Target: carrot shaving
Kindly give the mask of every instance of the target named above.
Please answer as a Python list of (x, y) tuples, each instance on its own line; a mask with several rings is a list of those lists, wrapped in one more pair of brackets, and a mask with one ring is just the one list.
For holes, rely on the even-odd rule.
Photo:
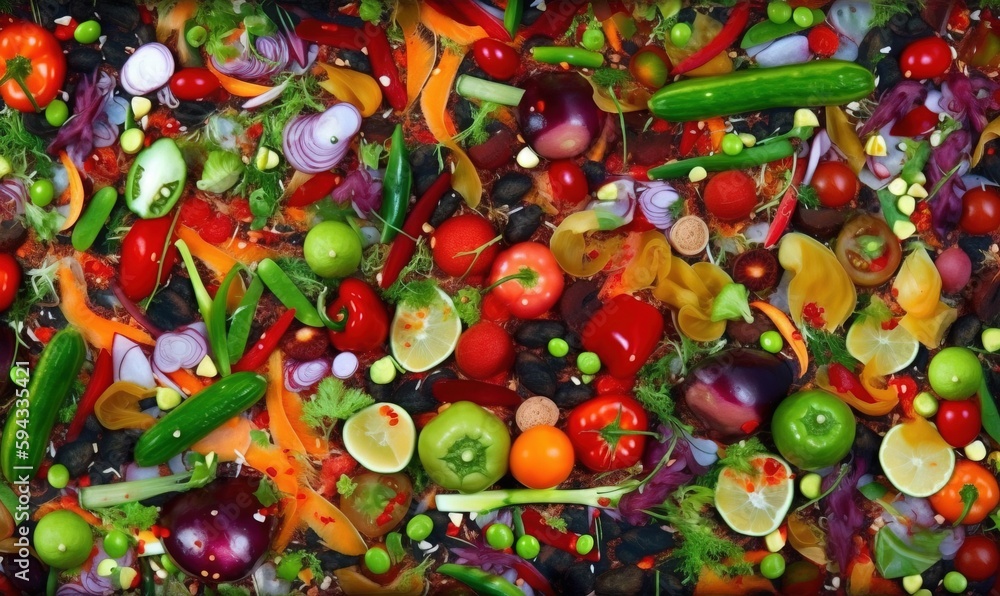
[(181, 388), (184, 393), (189, 396), (193, 395), (202, 390), (205, 386), (200, 379), (185, 369), (180, 369), (170, 373), (164, 373), (171, 381)]
[(294, 454), (284, 452), (276, 448), (268, 448), (260, 447), (252, 442), (243, 456), (247, 464), (272, 480), (281, 492), (292, 495), (298, 494), (299, 486), (299, 479), (304, 472), (303, 467)]
[(785, 340), (791, 347), (796, 355), (799, 366), (799, 379), (804, 375), (809, 366), (809, 357), (807, 348), (801, 334), (787, 316), (780, 310), (768, 303), (760, 301), (754, 301), (749, 304), (758, 309), (772, 321)]
[(60, 302), (59, 306), (68, 323), (78, 328), (83, 334), (88, 343), (98, 349), (111, 350), (115, 334), (124, 336), (140, 344), (154, 346), (154, 340), (142, 330), (123, 323), (107, 319), (93, 312), (87, 304), (86, 287), (82, 285), (70, 265), (63, 261), (58, 271)]
[(203, 455), (214, 452), (218, 456), (219, 462), (232, 462), (237, 461), (240, 453), (246, 453), (251, 442), (251, 425), (249, 420), (241, 416), (236, 416), (215, 429), (192, 446), (192, 450)]
[(717, 118), (710, 118), (705, 121), (710, 134), (713, 150), (715, 152), (719, 152), (721, 149), (722, 140), (726, 134), (725, 125), (725, 121), (721, 118), (715, 117)]
[(63, 194), (63, 198), (68, 200), (69, 207), (69, 211), (66, 218), (60, 227), (60, 231), (64, 231), (70, 228), (77, 222), (83, 210), (84, 204), (84, 190), (82, 181), (79, 170), (65, 151), (60, 151), (59, 156), (60, 161), (66, 170), (69, 184), (66, 190)]
[(297, 453), (302, 453), (306, 451), (304, 445), (289, 422), (289, 418), (284, 410), (282, 396), (284, 382), (283, 375), (283, 361), (281, 351), (276, 349), (271, 355), (268, 361), (268, 386), (265, 399), (269, 418), (269, 429), (274, 440), (278, 447)]
[(437, 11), (426, 4), (421, 3), (420, 10), (420, 17), (421, 23), (437, 36), (447, 38), (460, 45), (467, 46), (488, 36), (485, 30), (478, 26), (469, 26), (461, 24)]
[(304, 487), (298, 494), (303, 512), (302, 516), (305, 522), (320, 538), (322, 543), (329, 548), (346, 555), (360, 555), (366, 553), (367, 547), (363, 538), (355, 527), (345, 515), (335, 506), (315, 491), (308, 487)]
[(607, 18), (602, 24), (602, 28), (605, 34), (608, 43), (614, 51), (620, 53), (623, 51), (621, 34), (614, 20), (615, 19)]
[(34, 513), (33, 518), (36, 520), (40, 519), (49, 513), (60, 510), (67, 510), (75, 512), (79, 515), (88, 523), (93, 526), (99, 527), (103, 526), (102, 520), (89, 511), (81, 507), (74, 496), (67, 495), (54, 499), (40, 506)]
[(280, 553), (284, 551), (287, 547), (300, 524), (300, 520), (297, 514), (298, 503), (295, 497), (289, 497), (280, 500), (283, 519), (281, 525), (272, 542), (271, 546), (274, 551)]
[(232, 240), (228, 244), (218, 247), (203, 240), (196, 230), (185, 225), (178, 223), (175, 230), (176, 236), (187, 244), (193, 256), (202, 261), (220, 277), (226, 275), (230, 269), (243, 262), (252, 263), (274, 255), (271, 251), (255, 243), (238, 240)]
[(483, 187), (476, 168), (469, 157), (452, 138), (457, 133), (454, 123), (447, 112), (447, 102), (463, 56), (450, 50), (444, 51), (437, 67), (428, 81), (421, 96), (421, 108), (429, 130), (440, 143), (450, 149), (455, 162), (452, 183), (453, 189), (462, 195), (468, 205), (473, 208), (477, 207), (482, 197)]
[(437, 57), (436, 53), (437, 47), (436, 38), (432, 44), (419, 33), (420, 13), (419, 7), (413, 3), (400, 3), (397, 8), (396, 19), (402, 29), (406, 50), (406, 69), (407, 107), (411, 106), (415, 101), (431, 76)]
[(246, 82), (224, 74), (217, 70), (209, 59), (204, 64), (218, 79), (222, 87), (231, 94), (241, 97), (251, 98), (256, 97), (273, 89), (272, 87)]
[(297, 393), (285, 390), (282, 383), (282, 404), (284, 413), (289, 423), (304, 447), (306, 453), (317, 456), (326, 456), (329, 452), (329, 445), (327, 439), (314, 432), (312, 428), (302, 422), (303, 402)]

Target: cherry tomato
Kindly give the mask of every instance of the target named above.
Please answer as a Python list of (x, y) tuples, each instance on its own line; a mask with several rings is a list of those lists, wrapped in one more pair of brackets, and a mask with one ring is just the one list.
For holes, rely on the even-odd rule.
[(119, 273), (119, 282), (125, 294), (130, 300), (137, 301), (144, 299), (152, 292), (157, 283), (157, 270), (162, 269), (158, 283), (165, 283), (178, 257), (178, 252), (171, 239), (161, 269), (160, 260), (172, 222), (172, 217), (166, 216), (153, 219), (138, 219), (122, 240)]
[(646, 46), (631, 56), (628, 69), (636, 81), (652, 90), (657, 90), (661, 88), (667, 83), (672, 65), (670, 59), (662, 48), (654, 46)]
[(170, 79), (169, 84), (171, 92), (179, 99), (191, 101), (203, 99), (219, 89), (220, 83), (217, 77), (207, 68), (197, 67), (189, 67), (176, 72)]
[(742, 171), (738, 170), (729, 170), (714, 175), (709, 181), (704, 190), (704, 202), (707, 210), (721, 221), (740, 221), (750, 216), (758, 201), (756, 184), (752, 178)]
[(345, 515), (361, 533), (371, 538), (382, 536), (395, 528), (401, 523), (409, 508), (413, 492), (411, 482), (405, 474), (379, 474), (371, 472), (364, 472), (351, 479), (356, 485), (351, 495), (340, 498), (340, 507)]
[(996, 187), (988, 186), (973, 187), (965, 193), (962, 198), (963, 207), (960, 222), (962, 229), (968, 233), (978, 235), (991, 233), (1000, 227), (1000, 192)]
[(549, 180), (552, 187), (553, 196), (557, 202), (573, 205), (580, 203), (588, 197), (588, 184), (586, 176), (582, 169), (574, 162), (569, 160), (559, 160), (552, 163), (548, 172)]
[(955, 557), (955, 568), (970, 581), (982, 581), (995, 576), (1000, 566), (1000, 549), (994, 540), (986, 536), (977, 534), (968, 536), (959, 548)]
[(951, 49), (947, 42), (938, 37), (927, 37), (913, 42), (904, 49), (900, 57), (900, 69), (905, 78), (918, 79), (923, 79), (939, 77), (947, 72), (951, 65), (952, 59)]
[(831, 208), (841, 207), (854, 199), (857, 195), (860, 188), (858, 179), (854, 172), (844, 163), (835, 161), (826, 161), (818, 164), (813, 177), (811, 184), (816, 191), (821, 204), (826, 207)]
[(906, 114), (894, 124), (890, 131), (891, 135), (897, 136), (914, 137), (926, 134), (933, 130), (938, 123), (938, 115), (924, 105), (918, 105)]
[(647, 436), (639, 434), (627, 434), (627, 431), (648, 431), (648, 417), (641, 405), (631, 397), (623, 395), (606, 395), (589, 400), (571, 411), (568, 418), (567, 433), (574, 447), (577, 459), (585, 466), (595, 472), (602, 472), (630, 467), (639, 461), (642, 456)]
[(514, 440), (510, 453), (510, 470), (515, 479), (528, 488), (541, 489), (553, 488), (566, 480), (574, 467), (574, 446), (564, 432), (552, 426), (540, 425), (528, 429)]
[(520, 67), (520, 57), (517, 51), (510, 46), (497, 40), (489, 38), (483, 38), (475, 42), (472, 49), (475, 62), (485, 73), (496, 79), (507, 80), (514, 76)]
[(981, 464), (970, 460), (962, 459), (957, 462), (952, 476), (947, 485), (928, 499), (934, 510), (945, 518), (948, 523), (954, 523), (961, 515), (965, 507), (960, 492), (966, 484), (970, 484), (976, 487), (978, 495), (970, 510), (962, 521), (962, 525), (972, 525), (982, 521), (1000, 504), (1000, 487), (995, 476)]
[(509, 276), (516, 276), (496, 286), (489, 294), (499, 297), (513, 316), (523, 319), (537, 318), (554, 306), (561, 296), (564, 288), (564, 274), (548, 247), (537, 242), (521, 242), (499, 254), (493, 264), (489, 280), (491, 285)]
[(835, 246), (835, 254), (854, 283), (861, 286), (872, 287), (880, 285), (892, 277), (900, 265), (902, 254), (901, 246), (897, 237), (883, 220), (867, 214), (859, 214), (846, 223), (839, 234)]
[(951, 445), (957, 448), (964, 447), (976, 439), (981, 429), (981, 417), (979, 405), (975, 398), (957, 401), (941, 400), (936, 419), (938, 430), (943, 438)]
[(6, 311), (14, 302), (21, 282), (21, 270), (20, 266), (14, 257), (7, 253), (0, 253), (0, 312)]

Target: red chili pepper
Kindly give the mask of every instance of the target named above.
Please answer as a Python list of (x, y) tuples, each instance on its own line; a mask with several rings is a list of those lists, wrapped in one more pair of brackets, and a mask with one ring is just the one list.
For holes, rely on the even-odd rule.
[(690, 156), (700, 135), (700, 130), (697, 122), (684, 122), (679, 149), (681, 156)]
[(384, 289), (390, 287), (398, 278), (399, 274), (412, 257), (416, 249), (416, 243), (414, 239), (426, 235), (424, 227), (429, 221), (439, 201), (450, 188), (452, 175), (448, 170), (440, 175), (415, 204), (405, 222), (402, 229), (402, 234), (397, 235), (393, 241), (383, 269), (378, 275), (379, 286)]
[(577, 551), (576, 546), (580, 535), (567, 531), (561, 531), (548, 525), (542, 515), (534, 509), (526, 508), (521, 514), (521, 520), (523, 524), (525, 533), (533, 536), (543, 543), (565, 551), (589, 561), (595, 562), (600, 560), (599, 549), (593, 549), (586, 555), (580, 555)]
[(797, 205), (798, 199), (798, 188), (804, 178), (805, 172), (805, 167), (796, 167), (793, 173), (789, 186), (780, 202), (777, 210), (768, 230), (764, 245), (767, 248), (772, 247), (779, 240), (789, 223)]
[(279, 317), (277, 321), (263, 333), (253, 347), (245, 353), (241, 359), (231, 367), (233, 372), (248, 371), (255, 370), (264, 364), (277, 347), (280, 340), (290, 326), (295, 317), (295, 309), (289, 309)]
[(535, 36), (542, 36), (554, 39), (562, 37), (570, 26), (574, 18), (587, 3), (587, 0), (555, 0), (546, 3), (546, 9), (531, 26), (522, 28), (518, 35), (522, 39), (529, 39)]
[(363, 30), (359, 28), (315, 19), (304, 19), (295, 27), (295, 33), (304, 40), (326, 45), (341, 49), (360, 51), (367, 45), (368, 40)]
[(892, 378), (887, 384), (895, 389), (906, 418), (912, 418), (917, 415), (913, 407), (913, 403), (918, 391), (918, 385), (909, 375), (900, 375)]
[(444, 379), (434, 383), (432, 387), (432, 393), (437, 400), (443, 403), (453, 403), (461, 401), (470, 401), (482, 406), (519, 407), (523, 401), (517, 393), (505, 387), (478, 381), (458, 379)]
[(339, 329), (329, 328), (329, 335), (331, 342), (338, 351), (366, 352), (381, 347), (388, 336), (390, 320), (385, 305), (372, 288), (365, 282), (356, 278), (345, 278), (339, 287), (337, 299), (327, 307), (326, 314)]
[(833, 363), (828, 366), (827, 371), (831, 385), (839, 392), (844, 393), (849, 393), (859, 400), (866, 403), (873, 404), (878, 402), (865, 388), (856, 375), (840, 363)]
[(344, 178), (339, 173), (329, 172), (322, 172), (315, 175), (300, 186), (294, 191), (285, 204), (291, 207), (305, 207), (330, 194), (333, 189), (340, 185)]
[[(368, 55), (374, 77), (378, 81), (389, 104), (396, 110), (402, 110), (406, 108), (408, 101), (406, 88), (400, 77), (398, 66), (384, 29), (368, 22), (365, 27), (364, 34), (367, 39)], [(454, 6), (479, 5), (475, 2), (458, 2)], [(506, 35), (506, 31), (501, 25), (501, 29)]]
[(484, 29), (489, 36), (500, 41), (511, 41), (511, 36), (504, 26), (503, 22), (498, 20), (480, 4), (474, 1), (447, 2), (439, 0), (426, 0), (427, 5), (444, 15), (456, 15), (457, 19), (470, 22)]
[(671, 76), (681, 74), (695, 69), (705, 64), (721, 52), (727, 50), (737, 39), (747, 25), (750, 14), (750, 2), (742, 2), (733, 8), (727, 21), (720, 31), (710, 42), (674, 67)]
[(84, 427), (87, 420), (93, 411), (97, 400), (113, 382), (113, 361), (110, 352), (102, 348), (95, 363), (94, 371), (81, 398), (75, 415), (69, 427), (66, 437), (69, 442), (75, 441)]

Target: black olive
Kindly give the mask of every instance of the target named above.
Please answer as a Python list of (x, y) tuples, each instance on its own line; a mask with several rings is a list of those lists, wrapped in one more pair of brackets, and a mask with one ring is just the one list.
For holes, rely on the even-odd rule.
[(530, 204), (510, 214), (504, 229), (503, 234), (504, 241), (511, 245), (529, 240), (541, 224), (543, 212), (540, 206), (534, 204)]
[(437, 205), (429, 220), (430, 225), (436, 228), (457, 212), (464, 200), (459, 193), (452, 189), (445, 193)]
[(556, 376), (544, 360), (538, 356), (529, 352), (523, 352), (517, 355), (515, 363), (515, 372), (521, 386), (528, 390), (531, 394), (552, 397), (556, 390)]
[(524, 323), (518, 328), (515, 334), (515, 341), (519, 344), (531, 348), (541, 348), (546, 347), (549, 341), (554, 338), (560, 338), (565, 336), (567, 332), (566, 326), (561, 321), (553, 320), (532, 320)]
[(96, 456), (91, 442), (87, 441), (78, 440), (73, 442), (65, 444), (58, 449), (53, 463), (61, 464), (65, 466), (69, 472), (70, 478), (78, 478), (84, 475), (93, 461), (95, 460)]
[(493, 185), (490, 196), (494, 206), (500, 206), (504, 205), (511, 207), (517, 204), (533, 187), (533, 179), (529, 176), (525, 174), (516, 172), (508, 172), (500, 177)]

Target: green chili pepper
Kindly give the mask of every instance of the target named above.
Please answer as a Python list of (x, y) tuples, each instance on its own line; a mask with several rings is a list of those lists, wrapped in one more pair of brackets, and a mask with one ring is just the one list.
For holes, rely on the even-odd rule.
[(118, 199), (118, 192), (112, 187), (104, 187), (95, 193), (86, 209), (74, 227), (72, 235), (72, 246), (82, 253), (90, 248), (103, 228), (111, 213)]
[[(392, 137), (383, 184), (383, 197), (380, 213), (384, 226), (381, 236), (381, 243), (387, 243), (393, 240), (403, 225), (408, 206), (412, 182), (412, 170), (409, 160), (409, 155), (404, 142), (402, 126), (397, 124)], [(323, 326), (320, 321), (314, 326)]]
[(708, 156), (691, 158), (667, 163), (649, 170), (648, 175), (650, 179), (669, 179), (687, 176), (693, 168), (701, 166), (708, 172), (713, 172), (737, 169), (744, 169), (758, 166), (791, 156), (794, 152), (794, 147), (789, 140), (785, 139), (776, 142), (747, 148), (736, 155), (728, 155), (721, 153)]
[(502, 577), (486, 572), (479, 568), (462, 565), (448, 563), (440, 566), (437, 571), (442, 574), (456, 579), (472, 588), (479, 596), (520, 596), (524, 593), (518, 587)]
[(997, 404), (990, 391), (987, 379), (990, 373), (984, 370), (979, 395), (982, 425), (987, 434), (996, 441), (1000, 441), (1000, 412), (998, 409)]
[(231, 268), (219, 288), (213, 301), (210, 317), (206, 319), (207, 332), (217, 368), (222, 376), (229, 376), (231, 372), (231, 363), (226, 335), (227, 301), (230, 286), (237, 277), (243, 266), (239, 265)]
[(244, 353), (259, 300), (263, 292), (263, 284), (259, 276), (255, 276), (248, 287), (237, 308), (231, 317), (227, 341), (227, 346), (230, 362), (238, 362)]
[(504, 13), (504, 26), (512, 38), (516, 37), (516, 34), (522, 20), (524, 7), (524, 0), (508, 0)]
[(539, 62), (550, 64), (566, 63), (570, 65), (585, 68), (597, 68), (603, 65), (605, 57), (601, 53), (580, 48), (565, 46), (537, 46), (531, 49), (533, 59)]
[(143, 557), (139, 559), (141, 571), (141, 592), (142, 596), (155, 596), (156, 592), (156, 583), (155, 574), (149, 561), (149, 557)]
[(806, 27), (800, 26), (791, 19), (783, 23), (778, 23), (768, 20), (758, 23), (747, 30), (741, 42), (741, 48), (745, 49), (812, 28), (815, 24), (825, 22), (826, 16), (821, 9), (813, 9), (813, 23)]
[[(275, 295), (287, 308), (295, 310), (295, 318), (304, 324), (314, 327), (324, 327), (323, 322), (315, 306), (298, 288), (285, 272), (271, 258), (266, 258), (258, 263), (257, 272), (265, 286), (272, 291)], [(403, 205), (404, 213), (406, 204), (404, 200)], [(407, 170), (409, 173), (409, 167), (407, 163)]]

